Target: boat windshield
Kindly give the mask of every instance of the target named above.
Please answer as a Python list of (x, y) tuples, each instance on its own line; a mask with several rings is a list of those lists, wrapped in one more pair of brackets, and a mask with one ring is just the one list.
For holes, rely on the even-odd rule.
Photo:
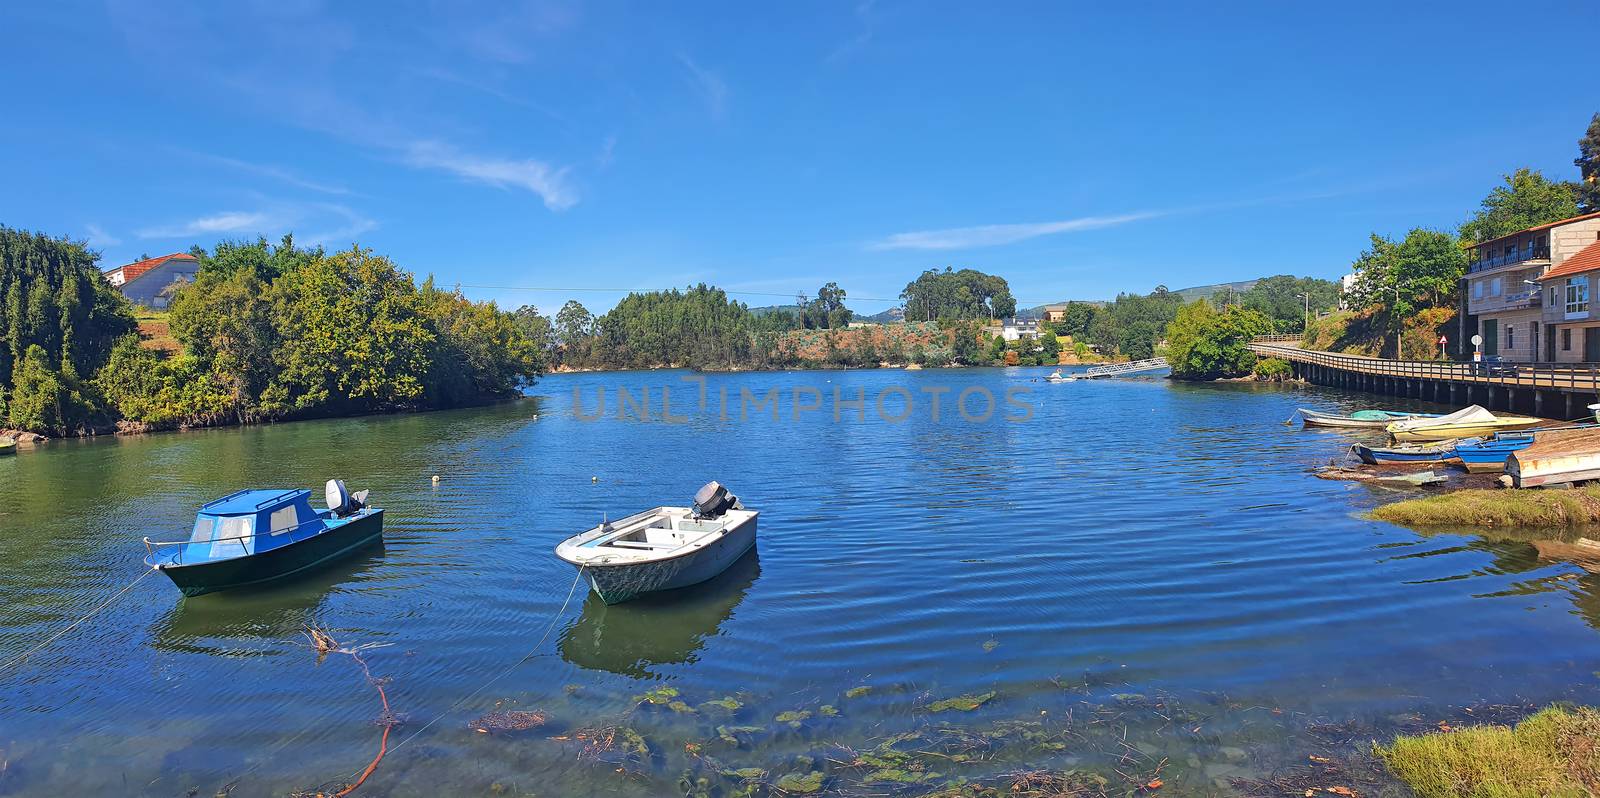
[(189, 541), (191, 555), (205, 550), (192, 547), (210, 543), (207, 559), (221, 559), (249, 555), (254, 551), (253, 528), (254, 516), (221, 517), (199, 516)]
[(196, 524), (189, 540), (190, 543), (209, 543), (214, 536), (216, 520), (213, 516), (197, 516)]

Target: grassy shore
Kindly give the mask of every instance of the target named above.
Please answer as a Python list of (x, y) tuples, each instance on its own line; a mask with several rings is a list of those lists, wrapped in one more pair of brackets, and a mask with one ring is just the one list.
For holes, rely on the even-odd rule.
[(1406, 526), (1569, 527), (1600, 524), (1600, 487), (1590, 486), (1576, 489), (1470, 489), (1383, 505), (1370, 512), (1369, 517)]
[(1600, 710), (1549, 708), (1529, 717), (1514, 727), (1491, 725), (1469, 727), (1395, 739), (1393, 744), (1376, 750), (1392, 773), (1411, 787), (1420, 798), (1452, 798), (1459, 795), (1480, 798), (1517, 798), (1541, 796), (1591, 796), (1600, 792)]

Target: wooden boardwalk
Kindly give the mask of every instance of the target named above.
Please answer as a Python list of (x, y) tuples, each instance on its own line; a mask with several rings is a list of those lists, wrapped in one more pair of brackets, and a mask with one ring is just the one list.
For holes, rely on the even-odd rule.
[(1296, 376), (1318, 384), (1399, 395), (1456, 405), (1479, 404), (1489, 408), (1571, 419), (1586, 415), (1586, 405), (1600, 401), (1600, 364), (1483, 363), (1443, 361), (1401, 361), (1304, 349), (1292, 340), (1258, 339), (1249, 346), (1259, 355), (1284, 359), (1292, 364)]

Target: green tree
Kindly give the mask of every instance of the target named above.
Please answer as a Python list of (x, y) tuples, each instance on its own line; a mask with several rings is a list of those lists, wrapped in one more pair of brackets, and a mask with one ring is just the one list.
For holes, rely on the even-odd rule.
[(1580, 199), (1580, 211), (1584, 213), (1600, 212), (1600, 113), (1595, 113), (1584, 137), (1579, 140), (1579, 155), (1574, 162), (1580, 169), (1581, 181), (1579, 185)]
[(338, 412), (361, 412), (422, 407), (431, 363), (430, 351), (437, 337), (421, 315), (415, 283), (387, 259), (355, 247), (305, 264), (275, 281), (273, 311), (284, 327), (297, 333), (283, 338), (275, 358), (277, 370), (262, 396), (262, 406), (274, 415)]
[(853, 314), (844, 304), (846, 293), (836, 282), (829, 282), (820, 288), (815, 299), (806, 302), (801, 296), (800, 309), (803, 327), (807, 329), (840, 329), (848, 326)]
[(1059, 340), (1055, 334), (1049, 330), (1045, 330), (1039, 337), (1039, 344), (1042, 351), (1044, 362), (1053, 364), (1057, 362), (1061, 349), (1061, 345)]
[(1189, 380), (1205, 380), (1240, 376), (1250, 373), (1256, 362), (1256, 355), (1247, 348), (1253, 336), (1270, 333), (1274, 327), (1271, 319), (1259, 311), (1235, 305), (1218, 312), (1209, 302), (1198, 300), (1181, 307), (1167, 328), (1168, 356), (1174, 378)]
[(10, 425), (19, 429), (54, 435), (64, 435), (84, 429), (94, 409), (73, 377), (54, 368), (45, 349), (37, 344), (30, 344), (16, 366), (8, 404)]
[[(267, 272), (235, 264), (236, 268), (201, 270), (195, 283), (181, 290), (170, 307), (169, 327), (187, 354), (195, 360), (197, 369), (212, 376), (230, 397), (229, 413), (239, 420), (247, 422), (259, 419), (259, 399), (279, 370), (276, 357), (283, 344), (283, 333), (296, 334), (295, 330), (284, 330), (274, 308), (273, 286), (260, 275)], [(234, 248), (225, 256), (231, 259), (248, 250)]]
[(908, 284), (899, 297), (904, 303), (906, 321), (977, 320), (1009, 317), (1016, 313), (1016, 303), (1004, 278), (969, 269), (955, 271), (948, 267), (942, 272), (930, 269)]
[(977, 323), (973, 321), (963, 321), (950, 324), (949, 328), (951, 337), (951, 356), (956, 363), (964, 365), (977, 365), (984, 354), (979, 340), (980, 331)]
[(1058, 334), (1068, 335), (1077, 340), (1082, 340), (1086, 339), (1097, 310), (1096, 306), (1082, 302), (1069, 302), (1065, 311), (1063, 320), (1056, 325)]
[(1422, 309), (1453, 301), (1458, 284), (1467, 266), (1467, 255), (1460, 241), (1448, 233), (1417, 228), (1410, 231), (1400, 243), (1373, 233), (1371, 237), (1371, 247), (1360, 255), (1353, 265), (1357, 278), (1349, 299), (1354, 307), (1380, 306), (1401, 317), (1410, 316)]
[(324, 256), (322, 248), (299, 248), (294, 243), (292, 233), (283, 237), (277, 246), (270, 245), (264, 237), (259, 237), (254, 241), (221, 241), (210, 251), (198, 246), (192, 247), (191, 252), (199, 262), (199, 277), (209, 276), (224, 279), (243, 271), (253, 275), (260, 284), (268, 284), (285, 274)]
[(1313, 312), (1337, 309), (1342, 289), (1337, 282), (1312, 278), (1299, 278), (1289, 275), (1277, 275), (1257, 280), (1252, 287), (1241, 295), (1239, 304), (1262, 313), (1272, 320), (1276, 330), (1280, 332), (1297, 332), (1304, 329), (1307, 313), (1306, 295), (1310, 296), (1309, 308)]
[(1460, 236), (1470, 243), (1478, 243), (1513, 233), (1526, 228), (1577, 216), (1578, 185), (1570, 182), (1548, 180), (1538, 171), (1523, 168), (1504, 176), (1505, 185), (1494, 188), (1482, 202), (1479, 210), (1461, 226)]
[[(93, 375), (105, 362), (117, 341), (137, 328), (128, 302), (102, 277), (95, 266), (96, 256), (81, 243), (0, 227), (0, 393), (13, 389), (17, 371), (27, 350), (38, 345), (50, 371), (72, 380)], [(69, 418), (68, 424), (83, 422), (82, 418)]]
[(1156, 342), (1183, 303), (1180, 295), (1167, 290), (1165, 286), (1159, 286), (1148, 295), (1120, 294), (1114, 302), (1095, 313), (1088, 332), (1088, 339), (1104, 353), (1116, 352), (1135, 360), (1153, 357)]
[(991, 339), (987, 355), (987, 359), (992, 362), (997, 362), (1003, 359), (1007, 346), (1004, 337), (1000, 335), (996, 335)]
[(95, 387), (111, 408), (124, 419), (146, 424), (155, 429), (214, 424), (236, 412), (238, 397), (212, 374), (203, 369), (196, 358), (187, 355), (165, 358), (140, 346), (136, 336), (127, 336), (115, 347), (107, 364), (95, 377)]

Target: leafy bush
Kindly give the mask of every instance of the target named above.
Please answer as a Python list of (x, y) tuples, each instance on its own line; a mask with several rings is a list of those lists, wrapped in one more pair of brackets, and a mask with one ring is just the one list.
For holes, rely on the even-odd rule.
[(1292, 368), (1288, 361), (1278, 358), (1264, 358), (1258, 360), (1253, 370), (1253, 374), (1256, 379), (1266, 381), (1282, 381), (1288, 379), (1292, 373)]
[(1269, 333), (1273, 328), (1272, 321), (1262, 313), (1233, 305), (1220, 312), (1202, 299), (1180, 308), (1175, 319), (1167, 327), (1168, 350), (1167, 354), (1175, 379), (1202, 380), (1241, 376), (1251, 372), (1258, 358), (1247, 347), (1253, 337)]
[(225, 417), (233, 407), (232, 397), (213, 375), (200, 370), (196, 358), (186, 355), (168, 359), (140, 347), (136, 336), (129, 336), (118, 344), (106, 366), (94, 380), (95, 386), (111, 408), (124, 419), (147, 424), (156, 429), (214, 424)]

